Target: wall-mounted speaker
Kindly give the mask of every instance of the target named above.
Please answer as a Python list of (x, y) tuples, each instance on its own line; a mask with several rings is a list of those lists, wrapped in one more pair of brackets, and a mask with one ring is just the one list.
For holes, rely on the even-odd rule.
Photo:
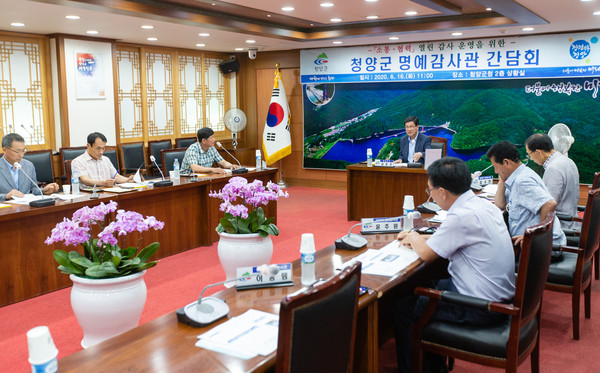
[(228, 74), (232, 72), (236, 72), (239, 70), (240, 66), (239, 60), (237, 58), (233, 58), (233, 59), (221, 62), (219, 65), (219, 68), (222, 74)]

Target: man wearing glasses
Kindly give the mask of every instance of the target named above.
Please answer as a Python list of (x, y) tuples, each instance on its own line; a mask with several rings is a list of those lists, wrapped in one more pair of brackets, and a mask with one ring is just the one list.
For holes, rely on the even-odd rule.
[(419, 119), (415, 116), (408, 116), (404, 121), (406, 133), (407, 135), (400, 139), (401, 153), (401, 158), (395, 161), (394, 163), (419, 163), (424, 164), (424, 158), (425, 150), (431, 148), (431, 139), (429, 136), (419, 133)]
[[(0, 161), (0, 201), (10, 200), (14, 197), (22, 197), (26, 194), (40, 194), (37, 184), (37, 180), (34, 164), (23, 158), (27, 150), (25, 144), (25, 139), (20, 135), (15, 133), (11, 133), (4, 136), (2, 140), (2, 146), (4, 154)], [(50, 194), (58, 191), (59, 187), (57, 183), (50, 183), (43, 188), (43, 194)], [(36, 182), (36, 184), (32, 183), (23, 173), (27, 174), (32, 179)], [(15, 163), (21, 163), (21, 170), (15, 168)]]
[[(450, 278), (438, 280), (433, 286), (439, 290), (447, 290), (461, 294), (498, 302), (506, 302), (513, 298), (515, 290), (514, 265), (515, 257), (510, 237), (501, 210), (487, 201), (476, 196), (471, 190), (471, 173), (465, 162), (455, 157), (447, 157), (435, 161), (427, 169), (428, 177), (427, 192), (440, 207), (448, 212), (446, 218), (434, 234), (427, 238), (414, 231), (399, 232), (398, 238), (402, 244), (411, 247), (423, 261), (430, 262), (440, 257), (449, 260), (448, 271)], [(410, 353), (413, 324), (424, 311), (428, 298), (422, 296), (411, 295), (400, 298), (395, 304), (393, 316), (398, 360), (398, 372), (411, 372), (412, 363)], [(433, 317), (436, 320), (447, 320), (468, 325), (485, 325), (502, 321), (503, 315), (448, 303), (440, 301)], [(424, 354), (424, 371), (436, 372), (444, 370), (443, 359), (437, 355)]]

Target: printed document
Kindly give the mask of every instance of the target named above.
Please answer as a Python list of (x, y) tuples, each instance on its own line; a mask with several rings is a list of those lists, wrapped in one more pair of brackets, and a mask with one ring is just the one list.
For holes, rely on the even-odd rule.
[(404, 269), (419, 259), (419, 256), (411, 249), (403, 245), (402, 246), (398, 240), (394, 240), (382, 248), (377, 250), (373, 249), (368, 250), (354, 259), (360, 261), (362, 264), (362, 269), (361, 273), (386, 276), (392, 276)]

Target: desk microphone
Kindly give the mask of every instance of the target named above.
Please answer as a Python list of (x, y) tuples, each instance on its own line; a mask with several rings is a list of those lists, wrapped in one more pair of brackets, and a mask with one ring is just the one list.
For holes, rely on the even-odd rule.
[(153, 183), (153, 186), (156, 187), (161, 187), (172, 186), (173, 184), (174, 183), (170, 180), (165, 180), (164, 174), (163, 173), (161, 169), (156, 162), (155, 157), (152, 155), (150, 155), (150, 159), (158, 169), (162, 177), (162, 181), (157, 182)]
[(203, 327), (208, 325), (215, 321), (224, 317), (229, 313), (229, 307), (223, 300), (215, 297), (203, 297), (204, 292), (209, 288), (227, 283), (246, 279), (251, 276), (256, 276), (260, 275), (267, 276), (273, 276), (280, 272), (278, 265), (274, 264), (269, 266), (265, 265), (260, 266), (258, 273), (234, 279), (227, 280), (205, 286), (202, 291), (197, 302), (191, 303), (184, 307), (177, 310), (177, 315), (178, 321), (194, 327)]
[[(49, 197), (47, 198), (43, 198), (38, 200), (32, 201), (29, 202), (29, 206), (34, 207), (44, 207), (51, 206), (55, 205), (55, 200)], [(22, 170), (22, 165), (18, 162), (14, 162), (14, 166), (16, 169), (21, 171), (32, 183), (32, 184), (36, 186), (40, 192), (42, 196), (44, 195), (42, 190), (36, 182), (26, 173)]]
[(358, 250), (366, 246), (368, 242), (362, 235), (356, 234), (351, 233), (352, 229), (358, 226), (363, 224), (362, 222), (354, 225), (349, 229), (348, 234), (335, 241), (335, 249), (354, 250)]
[[(50, 143), (43, 132), (42, 135), (45, 141), (51, 148), (54, 154), (58, 153), (51, 142)], [(21, 125), (21, 126), (30, 136), (32, 138), (34, 137), (33, 134), (28, 131), (26, 127), (22, 124)], [(29, 124), (33, 132), (34, 130), (34, 128), (32, 124)], [(43, 148), (41, 145), (39, 146)]]
[(242, 167), (241, 164), (238, 159), (231, 154), (228, 150), (224, 148), (220, 142), (216, 142), (216, 146), (217, 145), (233, 158), (236, 161), (240, 167), (238, 169), (234, 169), (232, 170), (232, 174), (241, 174), (246, 173), (248, 172), (247, 168)]

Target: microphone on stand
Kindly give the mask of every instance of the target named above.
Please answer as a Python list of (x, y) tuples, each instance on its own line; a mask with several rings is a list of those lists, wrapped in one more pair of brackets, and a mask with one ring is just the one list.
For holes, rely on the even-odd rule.
[[(356, 234), (351, 233), (352, 229), (357, 226), (366, 224), (362, 222), (356, 224), (351, 227), (347, 235), (342, 237), (335, 241), (335, 249), (348, 250), (358, 250), (366, 246), (368, 242), (366, 238), (362, 235)], [(403, 215), (396, 217), (387, 218), (379, 220), (376, 220), (376, 223), (381, 223), (393, 221), (403, 220), (408, 218), (413, 220), (416, 219), (421, 218), (421, 213), (418, 211), (413, 211), (405, 215)]]
[(150, 155), (150, 159), (158, 169), (162, 177), (162, 181), (157, 182), (153, 183), (153, 186), (156, 187), (161, 187), (172, 186), (173, 184), (174, 183), (170, 180), (165, 180), (164, 174), (163, 173), (161, 169), (156, 162), (155, 157), (152, 155)]
[[(51, 142), (50, 143), (43, 132), (42, 135), (45, 141), (51, 148), (53, 152), (53, 154), (57, 154), (58, 152), (54, 147), (52, 143)], [(23, 124), (21, 124), (21, 126), (33, 139), (33, 137), (32, 133), (29, 132)], [(33, 132), (34, 130), (34, 128), (32, 124), (29, 124)]]
[(476, 191), (480, 191), (482, 188), (480, 183), (479, 178), (482, 174), (484, 172), (493, 166), (493, 164), (491, 164), (483, 170), (481, 171), (477, 171), (472, 174), (472, 182), (470, 188)]
[[(239, 278), (227, 280), (205, 286), (202, 291), (197, 302), (193, 302), (184, 307), (177, 310), (177, 315), (178, 321), (194, 327), (203, 327), (208, 325), (215, 321), (224, 317), (229, 313), (229, 307), (223, 300), (215, 297), (203, 297), (204, 292), (209, 288), (231, 282), (247, 279), (249, 276), (244, 276)], [(250, 276), (273, 276), (279, 273), (279, 266), (275, 264), (270, 266), (263, 265), (259, 267), (260, 271), (255, 274), (251, 274)]]
[(248, 172), (247, 168), (242, 167), (241, 164), (238, 159), (231, 154), (228, 150), (224, 148), (220, 142), (216, 142), (216, 146), (217, 145), (233, 158), (238, 164), (240, 167), (232, 170), (232, 174), (241, 174), (246, 173)]
[[(55, 205), (55, 200), (49, 197), (48, 198), (44, 198), (29, 202), (29, 206), (34, 207), (44, 207), (51, 206)], [(43, 191), (35, 181), (26, 173), (22, 170), (22, 166), (19, 162), (15, 162), (14, 167), (18, 170), (20, 170), (22, 174), (23, 174), (37, 187), (43, 197)]]

